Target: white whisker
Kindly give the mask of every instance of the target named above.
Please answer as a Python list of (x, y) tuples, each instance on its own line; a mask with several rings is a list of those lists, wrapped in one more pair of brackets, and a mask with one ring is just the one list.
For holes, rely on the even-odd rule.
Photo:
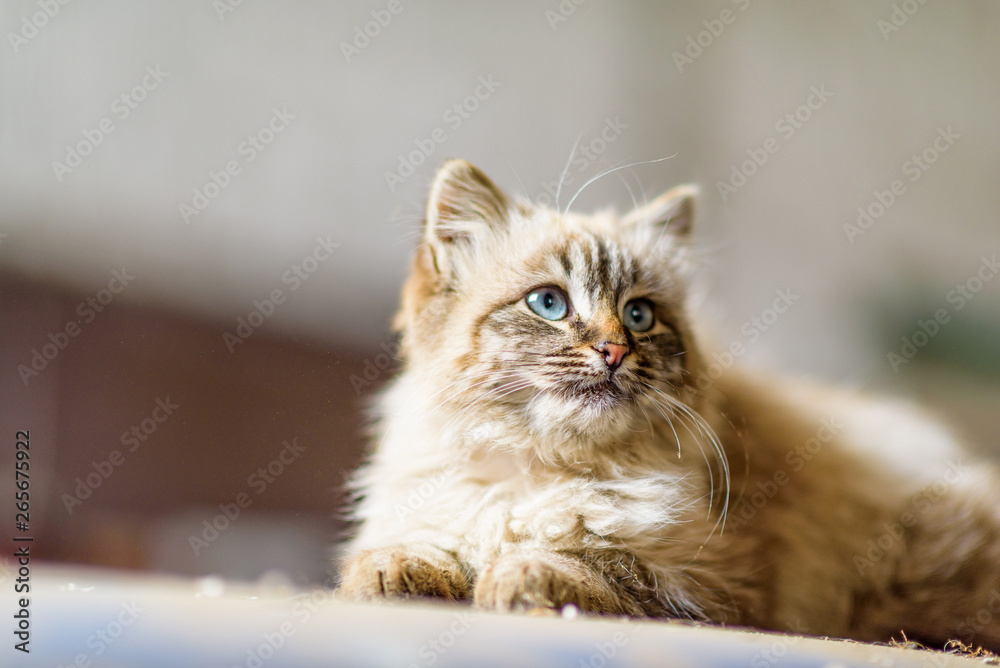
[[(721, 470), (723, 487), (720, 491), (722, 497), (723, 505), (718, 521), (713, 529), (713, 535), (716, 528), (723, 531), (728, 511), (731, 479), (728, 461), (721, 443), (714, 431), (703, 418), (680, 400), (648, 383), (643, 384), (666, 403), (669, 408), (686, 418), (706, 437), (716, 456), (716, 460)], [(700, 439), (688, 428), (689, 432), (705, 458), (710, 480), (710, 493), (714, 499), (715, 491), (711, 463), (702, 449)]]
[(576, 198), (582, 193), (585, 188), (606, 175), (616, 172), (619, 170), (628, 168), (639, 165), (656, 163), (676, 157), (676, 154), (662, 158), (653, 160), (635, 162), (610, 168), (600, 173), (586, 182), (576, 193), (564, 209), (564, 212), (568, 212)]
[(554, 205), (556, 210), (559, 211), (559, 201), (562, 187), (580, 141), (583, 135), (579, 133), (575, 141), (570, 154), (560, 176), (555, 197)]

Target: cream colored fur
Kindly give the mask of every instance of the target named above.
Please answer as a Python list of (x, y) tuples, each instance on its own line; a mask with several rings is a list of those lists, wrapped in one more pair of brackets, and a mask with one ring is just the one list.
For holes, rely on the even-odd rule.
[[(952, 637), (1000, 648), (1000, 505), (995, 473), (966, 455), (947, 429), (907, 405), (801, 384), (733, 367), (707, 387), (694, 382), (702, 368), (692, 314), (686, 312), (687, 238), (694, 192), (680, 188), (620, 219), (610, 214), (583, 216), (512, 203), (472, 165), (456, 160), (444, 165), (431, 192), (424, 242), (418, 249), (398, 320), (406, 366), (379, 399), (373, 453), (355, 477), (357, 533), (349, 543), (342, 570), (342, 593), (355, 598), (409, 596), (472, 597), (481, 608), (507, 610), (575, 604), (592, 612), (661, 617), (678, 617), (867, 640), (886, 640), (901, 633), (939, 644)], [(630, 402), (605, 404), (563, 395), (553, 389), (561, 381), (519, 370), (532, 343), (511, 333), (501, 336), (480, 325), (491, 311), (509, 309), (499, 322), (526, 322), (525, 290), (560, 281), (582, 321), (609, 338), (621, 335), (621, 303), (652, 294), (684, 346), (681, 380), (659, 378)], [(566, 272), (549, 252), (570, 237), (606, 242), (611, 263), (634, 256), (656, 269), (627, 282), (615, 306), (588, 299), (587, 276)], [(598, 373), (605, 362), (589, 348), (579, 354), (588, 373)], [(566, 263), (594, 262), (566, 250)], [(623, 362), (622, 375), (633, 372), (637, 362)]]

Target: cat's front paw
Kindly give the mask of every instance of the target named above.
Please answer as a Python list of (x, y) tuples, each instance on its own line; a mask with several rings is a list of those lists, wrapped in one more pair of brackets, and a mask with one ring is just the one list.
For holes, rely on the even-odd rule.
[(432, 547), (399, 547), (370, 549), (360, 553), (347, 562), (341, 572), (340, 594), (347, 598), (358, 600), (371, 600), (387, 598), (438, 597), (448, 599), (459, 599), (468, 598), (469, 592), (468, 582), (456, 563), (447, 554)]
[(591, 597), (587, 594), (587, 581), (558, 560), (536, 555), (510, 556), (498, 558), (479, 575), (473, 598), (478, 606), (489, 610), (523, 612), (538, 608), (557, 610), (568, 604), (573, 604), (583, 609), (589, 609)]

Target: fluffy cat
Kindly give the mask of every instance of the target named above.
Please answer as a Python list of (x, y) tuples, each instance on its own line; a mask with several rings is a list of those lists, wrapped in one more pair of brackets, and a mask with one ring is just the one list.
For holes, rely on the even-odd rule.
[(686, 297), (695, 190), (682, 186), (620, 218), (608, 212), (587, 216), (512, 201), (473, 165), (455, 159), (442, 166), (431, 189), (423, 232), (397, 317), (404, 368), (378, 400), (374, 450), (354, 478), (356, 531), (341, 564), (341, 594), (357, 600), (420, 596), (473, 600), (479, 608), (508, 611), (575, 605), (593, 613), (686, 619), (865, 640), (887, 640), (898, 633), (939, 645), (951, 638), (1000, 648), (1000, 509), (995, 472), (970, 460), (946, 429), (907, 406), (731, 369), (708, 376)]

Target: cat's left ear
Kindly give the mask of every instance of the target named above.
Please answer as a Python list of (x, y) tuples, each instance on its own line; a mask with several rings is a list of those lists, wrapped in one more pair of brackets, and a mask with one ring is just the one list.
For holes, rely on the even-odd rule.
[(456, 252), (460, 252), (469, 248), (475, 235), (486, 228), (503, 226), (509, 214), (510, 202), (506, 196), (486, 175), (473, 165), (463, 160), (454, 159), (447, 162), (439, 169), (430, 192), (425, 221), (424, 239), (433, 251), (435, 264), (439, 273), (448, 274), (451, 267), (450, 257)]
[(695, 204), (698, 194), (697, 187), (690, 185), (684, 185), (673, 188), (649, 203), (635, 209), (622, 220), (626, 226), (637, 225), (665, 228), (666, 232), (676, 237), (685, 238), (689, 236), (693, 225), (695, 213)]

